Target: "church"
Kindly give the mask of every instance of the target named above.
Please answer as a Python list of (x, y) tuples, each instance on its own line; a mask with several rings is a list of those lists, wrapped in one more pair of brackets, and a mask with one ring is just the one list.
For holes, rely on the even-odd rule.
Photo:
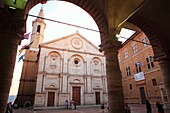
[[(44, 33), (46, 26), (45, 20), (41, 18), (37, 18), (32, 22), (33, 26), (31, 37), (31, 41), (30, 49), (26, 50), (25, 57), (23, 61), (23, 66), (17, 98), (15, 102), (19, 107), (26, 107), (30, 106), (39, 107), (49, 107), (47, 106), (55, 107), (64, 105), (66, 100), (71, 101), (75, 101), (79, 105), (92, 105), (99, 104), (102, 102), (107, 102), (108, 100), (107, 82), (106, 75), (106, 69), (105, 58), (103, 53), (99, 52), (99, 49), (84, 37), (77, 32), (73, 34), (50, 41), (43, 43)], [(44, 17), (43, 9), (41, 9), (39, 13), (39, 17)]]

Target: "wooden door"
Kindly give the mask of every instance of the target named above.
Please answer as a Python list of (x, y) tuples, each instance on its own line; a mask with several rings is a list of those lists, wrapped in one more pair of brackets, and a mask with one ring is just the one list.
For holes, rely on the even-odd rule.
[(96, 98), (96, 104), (100, 104), (100, 92), (95, 92)]
[(146, 103), (146, 97), (144, 87), (140, 87), (139, 89), (141, 98), (141, 103), (144, 104)]
[(48, 92), (48, 99), (47, 106), (54, 106), (55, 94), (55, 92)]
[(73, 86), (73, 93), (72, 91), (73, 99), (72, 97), (73, 101), (75, 101), (77, 105), (80, 105), (81, 104), (81, 100), (80, 95), (81, 97), (80, 90), (82, 88), (75, 86)]

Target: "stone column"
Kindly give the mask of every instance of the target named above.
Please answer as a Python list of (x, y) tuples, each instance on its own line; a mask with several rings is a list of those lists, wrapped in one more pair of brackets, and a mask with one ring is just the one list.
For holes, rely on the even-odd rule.
[(160, 59), (159, 61), (159, 65), (160, 65), (163, 77), (165, 88), (168, 101), (167, 103), (164, 103), (166, 107), (170, 107), (170, 62), (169, 58), (163, 58), (165, 59)]
[(6, 106), (9, 93), (12, 80), (15, 63), (16, 58), (17, 48), (22, 36), (23, 36), (24, 32), (25, 22), (27, 21), (17, 18), (15, 18), (15, 15), (9, 14), (8, 10), (3, 9), (3, 11), (0, 11), (0, 71), (0, 84), (1, 82), (0, 89), (1, 89), (0, 92), (0, 113), (4, 113), (5, 111)]
[(67, 93), (68, 91), (68, 76), (64, 75), (63, 78), (63, 82), (62, 80), (63, 84), (62, 82), (63, 86), (63, 91), (62, 89), (63, 93)]
[(115, 35), (113, 35), (109, 37), (109, 39), (102, 42), (101, 47), (103, 48), (106, 59), (106, 70), (107, 80), (108, 86), (107, 84), (108, 90), (108, 97), (109, 109), (110, 113), (124, 113), (124, 103), (123, 90), (121, 78), (121, 75), (119, 67), (117, 55), (118, 55), (118, 49), (119, 49), (121, 44), (119, 43), (121, 42), (117, 41)]

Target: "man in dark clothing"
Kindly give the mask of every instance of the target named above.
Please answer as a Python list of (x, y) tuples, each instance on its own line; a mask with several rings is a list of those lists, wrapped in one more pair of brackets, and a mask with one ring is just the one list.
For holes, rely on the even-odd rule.
[(76, 111), (76, 101), (74, 101), (74, 108)]
[(158, 108), (158, 113), (164, 113), (163, 104), (160, 104), (158, 100), (156, 103), (156, 107)]
[(146, 105), (147, 113), (152, 113), (152, 110), (150, 102), (146, 99)]

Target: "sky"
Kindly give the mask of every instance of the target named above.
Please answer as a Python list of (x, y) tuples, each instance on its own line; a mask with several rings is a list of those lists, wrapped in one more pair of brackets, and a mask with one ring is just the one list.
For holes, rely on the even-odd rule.
[[(71, 24), (96, 30), (98, 31), (98, 28), (95, 22), (91, 16), (85, 11), (79, 7), (71, 3), (66, 2), (62, 1), (48, 1), (47, 3), (42, 6), (42, 4), (39, 4), (35, 6), (30, 10), (29, 14), (33, 15), (38, 16), (40, 9), (43, 8), (44, 12), (44, 18), (46, 18), (54, 20)], [(96, 46), (98, 47), (100, 44), (101, 43), (100, 38), (100, 34), (101, 33), (92, 31), (74, 27), (59, 23), (53, 22), (46, 20), (45, 19), (46, 27), (44, 34), (44, 38), (43, 42), (45, 42), (66, 36), (77, 32), (77, 31), (83, 36), (86, 38)], [(20, 79), (23, 61), (18, 62), (18, 60), (19, 56), (17, 55), (15, 68), (14, 71), (12, 83), (10, 91), (10, 95), (17, 95), (19, 83), (19, 79)], [(28, 15), (26, 26), (26, 31), (27, 33), (32, 32), (32, 21), (33, 21), (37, 18), (29, 16)], [(128, 38), (132, 33), (132, 32), (126, 29), (125, 29), (120, 32), (120, 36)], [(23, 40), (20, 46), (18, 46), (18, 51), (21, 47), (21, 46), (29, 42), (29, 40), (25, 40), (27, 39)], [(122, 38), (118, 39), (121, 41), (125, 41), (127, 39)]]

